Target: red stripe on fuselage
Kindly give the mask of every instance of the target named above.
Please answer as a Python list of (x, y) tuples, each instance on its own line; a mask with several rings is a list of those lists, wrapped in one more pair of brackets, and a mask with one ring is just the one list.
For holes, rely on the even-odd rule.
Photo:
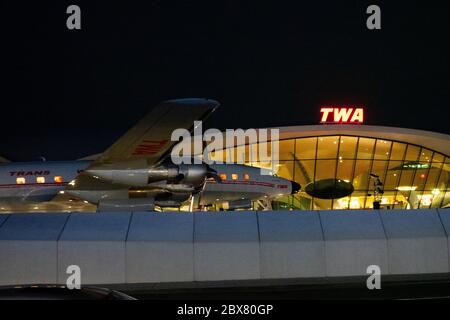
[[(271, 187), (275, 187), (275, 184), (270, 183), (266, 182), (248, 181), (243, 181), (237, 180), (231, 181), (227, 180), (225, 181), (221, 181), (222, 184), (226, 184), (245, 185), (253, 185)], [(214, 183), (216, 183), (216, 181), (211, 182)]]
[(43, 183), (17, 184), (6, 184), (0, 185), (0, 188), (16, 188), (35, 187), (43, 187), (58, 186), (63, 187), (69, 183), (66, 182), (64, 183)]

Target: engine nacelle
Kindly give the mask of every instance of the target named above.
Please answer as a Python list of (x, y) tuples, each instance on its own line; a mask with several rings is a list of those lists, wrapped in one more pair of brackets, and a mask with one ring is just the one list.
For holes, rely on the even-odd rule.
[(180, 180), (183, 184), (192, 185), (196, 187), (198, 186), (202, 186), (204, 183), (208, 173), (208, 169), (207, 165), (203, 164), (194, 164), (190, 165), (179, 165), (179, 176)]
[(135, 187), (144, 187), (154, 182), (163, 181), (167, 181), (168, 184), (180, 184), (191, 185), (195, 187), (202, 186), (208, 173), (208, 166), (205, 164), (183, 164), (179, 165), (164, 165), (154, 168), (132, 169), (128, 168), (126, 169), (92, 168), (85, 171), (93, 176), (115, 183)]

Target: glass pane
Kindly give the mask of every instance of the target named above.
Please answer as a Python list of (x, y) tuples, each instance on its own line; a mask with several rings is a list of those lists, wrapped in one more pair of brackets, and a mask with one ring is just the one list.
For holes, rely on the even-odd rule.
[(273, 173), (274, 170), (276, 170), (276, 168), (273, 168), (273, 163), (270, 161), (260, 161), (258, 162), (252, 162), (251, 165), (258, 168), (262, 168), (267, 170)]
[(385, 181), (383, 181), (384, 185), (384, 189), (385, 191), (390, 190), (394, 190), (397, 188), (400, 176), (401, 170), (400, 170), (402, 163), (402, 161), (390, 161), (389, 163), (387, 173), (386, 171)]
[(428, 169), (417, 169), (415, 173), (414, 180), (412, 185), (415, 186), (417, 186), (416, 191), (420, 191), (424, 190), (425, 185), (428, 175)]
[(389, 155), (392, 143), (392, 142), (384, 140), (377, 140), (375, 150), (375, 159), (389, 159)]
[(302, 139), (297, 139), (296, 142), (296, 157), (300, 159), (315, 159), (316, 153), (316, 148), (317, 138), (304, 138)]
[(224, 163), (226, 159), (226, 151), (224, 150), (217, 150), (209, 153), (209, 158), (213, 161), (217, 162)]
[(240, 145), (242, 146), (237, 146), (234, 151), (235, 161), (236, 162), (234, 163), (243, 164), (249, 159), (248, 154), (248, 145)]
[(394, 204), (394, 209), (407, 209), (409, 206), (409, 204), (404, 194), (406, 193), (404, 191), (403, 193), (399, 191), (399, 192), (396, 193)]
[(402, 143), (394, 142), (392, 147), (390, 160), (403, 160), (405, 154), (406, 148), (406, 144)]
[(430, 162), (432, 158), (433, 154), (430, 150), (422, 148), (419, 160), (422, 162)]
[(353, 137), (341, 136), (340, 138), (339, 157), (343, 159), (354, 159), (355, 157), (356, 150), (356, 146), (358, 138), (357, 137)]
[(336, 178), (344, 180), (348, 182), (351, 182), (353, 174), (353, 169), (355, 162), (355, 160), (348, 160), (344, 159), (346, 160), (339, 160), (338, 165)]
[(232, 163), (234, 161), (235, 157), (235, 148), (227, 148), (229, 149), (225, 149), (224, 152), (226, 157), (225, 159), (226, 163)]
[(433, 155), (433, 157), (432, 161), (435, 162), (444, 162), (444, 156), (441, 154), (436, 152)]
[(400, 179), (399, 188), (404, 188), (402, 189), (410, 188), (412, 185), (414, 174), (414, 170), (409, 170), (411, 169), (405, 170), (407, 169), (403, 170), (402, 169)]
[(364, 207), (365, 199), (366, 201), (367, 191), (356, 191), (351, 195), (350, 200), (350, 204), (349, 202), (350, 209), (360, 209)]
[[(374, 160), (372, 167), (371, 173), (375, 175), (378, 175), (380, 180), (383, 180), (385, 175), (385, 172), (388, 161), (386, 161)], [(383, 181), (382, 181), (383, 183), (385, 182)]]
[(433, 194), (434, 196), (431, 203), (431, 208), (439, 208), (444, 198), (445, 194), (445, 189), (444, 191), (440, 190), (436, 190)]
[(272, 209), (275, 210), (288, 210), (292, 209), (292, 197), (290, 196), (280, 196), (282, 197), (277, 197), (276, 199), (272, 201)]
[(314, 180), (314, 176), (315, 160), (296, 160), (295, 162), (294, 160), (295, 174), (295, 181), (301, 184), (302, 188), (303, 191), (306, 185)]
[(277, 176), (290, 180), (294, 180), (293, 173), (293, 161), (280, 161), (280, 162), (277, 166), (278, 169), (276, 173)]
[(432, 203), (434, 196), (434, 194), (430, 191), (426, 191), (417, 197), (419, 198), (418, 208), (429, 208)]
[(428, 173), (428, 176), (426, 180), (425, 189), (427, 190), (431, 190), (435, 188), (437, 184), (440, 173), (441, 173), (442, 163), (433, 163), (433, 164)]
[(314, 198), (314, 209), (317, 210), (329, 210), (331, 209), (332, 201), (333, 200), (321, 199)]
[(292, 197), (292, 204), (293, 208), (303, 210), (311, 210), (312, 202), (312, 198), (307, 195), (303, 194), (297, 194)]
[(318, 180), (325, 179), (335, 178), (336, 162), (336, 160), (317, 160), (316, 166), (315, 181), (317, 182)]
[(415, 146), (409, 145), (408, 146), (406, 154), (405, 161), (417, 161), (419, 157), (420, 148)]
[(333, 209), (337, 210), (342, 209), (350, 209), (349, 204), (350, 206), (350, 198), (348, 197), (343, 197), (345, 198), (335, 199), (333, 201)]
[(373, 205), (374, 197), (372, 192), (371, 195), (366, 197), (366, 200), (364, 206), (365, 209), (373, 209)]
[(356, 163), (355, 167), (355, 171), (353, 183), (355, 189), (360, 190), (367, 190), (368, 186), (369, 173), (371, 162), (371, 160), (357, 160)]
[(359, 141), (357, 158), (360, 159), (371, 159), (373, 155), (373, 151), (375, 143), (375, 139), (365, 138), (360, 138)]
[(258, 161), (258, 149), (257, 144), (246, 145), (246, 160), (250, 162), (254, 162)]
[(293, 157), (294, 151), (294, 144), (295, 140), (291, 139), (293, 140), (283, 140), (279, 142), (279, 160), (291, 160), (295, 157)]
[(380, 206), (381, 208), (386, 209), (392, 209), (394, 205), (395, 200), (395, 196), (396, 192), (394, 191), (385, 191), (381, 199)]
[(442, 190), (446, 189), (449, 179), (449, 172), (445, 170), (445, 166), (444, 164), (444, 168), (441, 172), (438, 183), (437, 188), (441, 190)]
[(262, 142), (258, 144), (258, 161), (267, 161), (272, 159), (272, 142), (268, 141), (270, 142)]
[(449, 205), (450, 201), (450, 191), (447, 191), (441, 204), (441, 207), (444, 207)]
[(318, 151), (317, 158), (320, 159), (328, 159), (332, 158), (333, 159), (337, 158), (337, 153), (339, 138), (338, 136), (332, 136), (330, 137), (319, 137), (318, 140)]

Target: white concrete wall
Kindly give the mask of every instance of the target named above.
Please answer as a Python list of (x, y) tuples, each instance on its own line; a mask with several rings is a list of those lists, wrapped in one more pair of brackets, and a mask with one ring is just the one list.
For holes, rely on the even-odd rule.
[(65, 284), (68, 276), (66, 273), (67, 267), (71, 265), (78, 265), (81, 269), (81, 280), (82, 284), (90, 284), (125, 283), (126, 276), (125, 267), (125, 242), (131, 218), (131, 213), (103, 213), (91, 214), (81, 213), (71, 214), (63, 231), (58, 242), (58, 283)]
[(326, 275), (325, 243), (324, 243), (321, 225), (318, 213), (313, 211), (305, 212), (297, 212), (287, 211), (285, 212), (258, 212), (260, 239), (261, 278), (286, 278), (309, 277), (320, 277)]
[(450, 269), (450, 210), (448, 209), (438, 209), (439, 216), (442, 224), (443, 224), (444, 229), (447, 240), (447, 244), (449, 260), (449, 271)]
[(387, 237), (388, 241), (388, 248), (389, 270), (389, 274), (412, 274), (449, 272), (448, 253), (448, 243), (444, 228), (436, 209), (429, 210), (380, 211), (380, 213)]
[(81, 285), (100, 284), (154, 283), (266, 279), (308, 278), (331, 278), (345, 276), (366, 275), (366, 267), (373, 264), (381, 266), (382, 274), (429, 274), (450, 272), (449, 256), (450, 210), (435, 210), (391, 211), (368, 211), (231, 212), (197, 213), (103, 213), (89, 214), (15, 214), (7, 216), (0, 215), (0, 285), (56, 283), (65, 284), (67, 278), (66, 269), (71, 264), (81, 266)]
[(323, 229), (325, 242), (326, 260), (326, 272), (327, 276), (347, 276), (366, 275), (367, 267), (371, 265), (378, 265), (381, 269), (382, 273), (388, 271), (387, 246), (387, 242), (380, 217), (378, 211), (370, 210), (360, 211), (320, 211), (320, 217)]
[(163, 282), (194, 281), (194, 248), (193, 243), (194, 231), (193, 214), (153, 213), (143, 212), (133, 214), (126, 244), (126, 279), (128, 283)]
[(30, 284), (49, 283), (54, 284), (57, 280), (57, 240), (69, 215), (63, 214), (16, 214), (11, 216), (0, 226), (0, 285)]
[(259, 240), (257, 220), (255, 212), (216, 212), (210, 213), (203, 212), (194, 214), (194, 277), (196, 281), (229, 280), (252, 279), (256, 279), (260, 278), (259, 245)]

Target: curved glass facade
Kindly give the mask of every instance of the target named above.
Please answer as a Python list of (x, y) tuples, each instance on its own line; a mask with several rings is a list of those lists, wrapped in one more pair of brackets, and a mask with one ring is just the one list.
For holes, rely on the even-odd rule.
[[(435, 208), (448, 206), (450, 202), (450, 187), (449, 182), (450, 158), (442, 154), (420, 146), (393, 141), (371, 138), (352, 136), (338, 136), (334, 135), (283, 140), (279, 144), (279, 161), (277, 175), (298, 182), (302, 187), (301, 192), (292, 196), (286, 196), (273, 202), (274, 209), (302, 209), (306, 210), (355, 209), (373, 208), (374, 196), (377, 181), (382, 183), (383, 192), (378, 198), (381, 208), (388, 209), (402, 209)], [(339, 198), (332, 194), (329, 199), (315, 197), (313, 192), (307, 192), (307, 185), (311, 191), (314, 183), (320, 183), (325, 181), (339, 183), (352, 187), (349, 194)], [(245, 164), (265, 168), (272, 168), (272, 162), (258, 159), (252, 159), (248, 151), (250, 147), (245, 146)], [(225, 150), (232, 153), (236, 156), (237, 148)], [(211, 154), (211, 159), (215, 160), (215, 155)]]

